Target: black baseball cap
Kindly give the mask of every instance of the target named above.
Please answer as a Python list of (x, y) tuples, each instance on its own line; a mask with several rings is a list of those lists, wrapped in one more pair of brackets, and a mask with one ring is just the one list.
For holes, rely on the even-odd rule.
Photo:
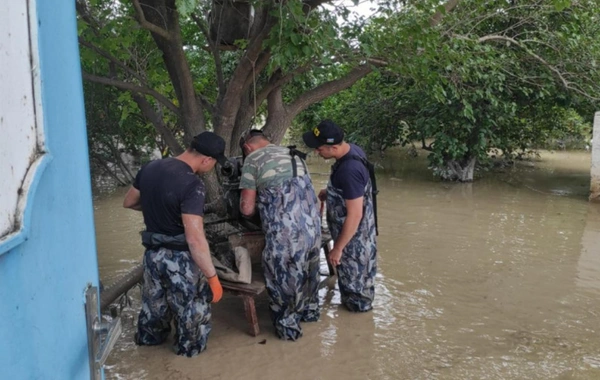
[(341, 143), (344, 137), (344, 131), (336, 124), (330, 120), (323, 120), (318, 126), (311, 131), (304, 133), (302, 136), (305, 144), (310, 148), (314, 149), (324, 145), (335, 145)]
[(193, 138), (191, 145), (191, 147), (199, 153), (216, 159), (218, 163), (222, 166), (226, 165), (227, 159), (224, 154), (226, 144), (224, 139), (212, 132), (207, 131), (201, 133)]

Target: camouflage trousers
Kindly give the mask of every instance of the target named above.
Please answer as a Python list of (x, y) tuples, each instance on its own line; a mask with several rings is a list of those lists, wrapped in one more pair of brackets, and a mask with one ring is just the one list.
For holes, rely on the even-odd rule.
[(316, 196), (308, 175), (301, 177), (295, 177), (280, 187), (273, 189), (264, 189), (260, 191), (258, 205), (266, 242), (262, 257), (262, 262), (267, 290), (269, 296), (271, 316), (278, 336), (286, 340), (296, 340), (302, 336), (301, 322), (317, 321), (320, 316), (318, 293), (319, 278), (320, 226)]
[[(343, 251), (340, 264), (337, 268), (338, 281), (342, 302), (351, 312), (365, 312), (371, 310), (375, 294), (375, 278), (377, 270), (377, 253), (374, 211), (371, 193), (370, 181), (366, 186), (362, 218), (357, 231)], [(327, 188), (327, 221), (334, 242), (341, 233), (347, 212), (341, 190), (335, 188), (329, 184)]]
[(170, 334), (172, 319), (175, 329), (175, 336), (173, 348), (176, 354), (191, 357), (197, 355), (206, 349), (208, 336), (211, 330), (211, 306), (212, 294), (205, 278), (191, 257), (189, 251), (180, 251), (161, 248), (157, 250), (146, 250), (144, 257), (144, 266), (142, 298), (142, 306), (138, 320), (138, 330), (135, 338), (138, 345), (157, 345), (163, 343)]

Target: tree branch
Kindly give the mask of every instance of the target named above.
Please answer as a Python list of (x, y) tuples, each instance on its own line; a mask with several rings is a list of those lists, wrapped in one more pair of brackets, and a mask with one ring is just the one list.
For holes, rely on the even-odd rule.
[(83, 20), (89, 25), (96, 36), (100, 36), (99, 30), (101, 27), (99, 23), (91, 14), (89, 10), (85, 1), (80, 0), (76, 0), (76, 11)]
[[(516, 45), (555, 74), (565, 89), (573, 91), (589, 99), (596, 100), (600, 99), (590, 94), (576, 86), (573, 82), (572, 84), (559, 69), (531, 50), (521, 42), (513, 38), (500, 35), (487, 35), (477, 39), (476, 42), (481, 43), (488, 41), (500, 41), (509, 42)], [(455, 36), (464, 39), (469, 39), (463, 36)]]
[(207, 110), (211, 115), (212, 116), (214, 116), (216, 109), (215, 105), (214, 105), (208, 101), (205, 97), (200, 94), (197, 94), (196, 97), (197, 100), (203, 108)]
[(298, 67), (292, 71), (283, 76), (277, 74), (277, 72), (272, 75), (269, 81), (258, 93), (256, 97), (256, 101), (258, 105), (262, 104), (272, 90), (278, 87), (281, 87), (290, 82), (295, 76), (306, 72), (314, 66), (310, 64), (306, 64), (306, 65)]
[(441, 21), (443, 17), (444, 14), (447, 13), (451, 12), (458, 4), (460, 0), (448, 0), (443, 6), (445, 10), (445, 12), (436, 11), (436, 13), (430, 18), (430, 22), (429, 22), (431, 27), (437, 26)]
[(120, 80), (114, 79), (98, 76), (83, 72), (82, 75), (84, 79), (90, 81), (107, 85), (111, 85), (124, 90), (130, 91), (134, 93), (138, 93), (145, 94), (152, 96), (159, 102), (172, 111), (175, 115), (180, 116), (180, 112), (179, 108), (163, 95), (152, 89), (147, 87), (141, 86), (131, 83), (124, 82)]
[[(214, 59), (218, 88), (218, 92), (220, 97), (224, 96), (225, 90), (225, 84), (223, 75), (222, 64), (220, 55), (220, 51), (215, 43), (211, 39), (208, 30), (205, 25), (199, 17), (195, 13), (191, 13), (191, 17), (195, 22), (198, 27), (205, 37), (208, 43), (210, 52), (212, 53)], [(220, 31), (216, 37), (217, 44), (220, 40)]]
[(332, 2), (332, 0), (305, 0), (307, 1), (303, 1), (303, 11), (306, 13), (310, 12), (312, 9), (316, 8), (321, 5)]
[(219, 109), (221, 112), (221, 118), (218, 123), (220, 131), (225, 137), (232, 133), (235, 124), (236, 116), (239, 111), (241, 101), (240, 95), (245, 93), (244, 88), (247, 82), (248, 77), (252, 75), (255, 70), (258, 59), (268, 53), (264, 52), (262, 46), (264, 40), (267, 36), (276, 22), (275, 18), (271, 16), (266, 19), (262, 28), (255, 37), (251, 38), (247, 49), (235, 70), (228, 85), (223, 99), (219, 104)]
[(162, 115), (155, 111), (150, 103), (143, 96), (138, 93), (134, 93), (133, 98), (142, 112), (145, 118), (151, 122), (159, 133), (163, 138), (171, 150), (176, 155), (181, 154), (184, 150), (171, 131), (165, 124), (163, 120)]
[(80, 36), (78, 39), (80, 44), (92, 50), (101, 56), (107, 59), (138, 80), (142, 84), (148, 86), (144, 78), (140, 76), (137, 72), (127, 66), (117, 59), (112, 55), (106, 51), (86, 41)]
[[(92, 150), (91, 148), (90, 153), (92, 157), (92, 160), (95, 165), (100, 167), (105, 170), (104, 171), (105, 173), (114, 179), (122, 186), (126, 186), (128, 183), (120, 178), (117, 174), (113, 172), (106, 162), (105, 158), (100, 155), (96, 154), (95, 154), (93, 148)], [(128, 181), (131, 182), (131, 180)]]
[(347, 74), (344, 77), (321, 84), (313, 89), (306, 92), (300, 96), (288, 106), (288, 113), (293, 117), (312, 104), (322, 100), (329, 96), (337, 93), (349, 87), (359, 80), (373, 71), (372, 65), (364, 64), (354, 68)]
[(513, 38), (505, 36), (499, 35), (487, 35), (489, 36), (484, 36), (477, 39), (477, 43), (482, 43), (488, 41), (503, 41), (512, 43), (524, 50), (528, 54), (540, 62), (549, 69), (556, 74), (562, 83), (565, 88), (569, 88), (569, 82), (563, 76), (561, 72), (557, 68), (550, 64), (544, 59), (529, 49), (521, 43)]
[(167, 40), (172, 41), (172, 36), (167, 30), (160, 27), (146, 20), (144, 13), (138, 0), (132, 0), (132, 2), (136, 11), (137, 16), (137, 20), (141, 26), (145, 29), (162, 37)]

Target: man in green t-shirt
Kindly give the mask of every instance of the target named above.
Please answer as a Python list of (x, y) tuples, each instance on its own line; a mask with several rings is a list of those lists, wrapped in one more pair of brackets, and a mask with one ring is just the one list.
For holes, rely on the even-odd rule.
[(244, 216), (252, 216), (258, 208), (265, 239), (265, 246), (262, 257), (262, 261), (270, 303), (271, 316), (278, 335), (281, 339), (295, 340), (302, 336), (301, 321), (317, 321), (320, 315), (318, 300), (319, 255), (321, 240), (321, 223), (318, 211), (316, 195), (304, 160), (296, 154), (294, 149), (277, 146), (271, 143), (260, 130), (251, 130), (239, 142), (246, 157), (243, 164), (240, 183), (241, 194), (240, 211)]

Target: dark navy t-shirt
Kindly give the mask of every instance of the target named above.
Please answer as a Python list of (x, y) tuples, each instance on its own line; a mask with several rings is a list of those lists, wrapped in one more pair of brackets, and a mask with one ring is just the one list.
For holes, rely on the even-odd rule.
[(358, 198), (365, 195), (365, 187), (370, 179), (369, 173), (363, 162), (357, 159), (349, 158), (353, 155), (362, 157), (366, 159), (366, 155), (361, 148), (354, 144), (349, 144), (350, 148), (349, 152), (338, 160), (334, 166), (335, 169), (331, 176), (331, 182), (334, 187), (342, 190), (342, 195), (344, 199), (350, 200)]
[(173, 236), (185, 233), (181, 215), (188, 214), (203, 216), (203, 212), (205, 200), (205, 188), (203, 183), (188, 164), (175, 158), (168, 158), (160, 160), (152, 161), (141, 168), (136, 177), (133, 186), (140, 191), (142, 210), (147, 231)]

